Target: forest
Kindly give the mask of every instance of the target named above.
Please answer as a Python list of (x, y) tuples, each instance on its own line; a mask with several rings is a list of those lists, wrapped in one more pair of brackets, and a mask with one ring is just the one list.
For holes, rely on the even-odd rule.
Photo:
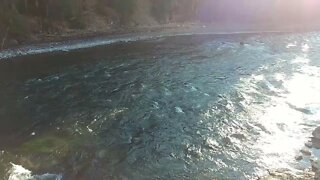
[[(34, 38), (40, 34), (59, 34), (67, 32), (71, 30), (98, 31), (104, 31), (120, 27), (152, 26), (162, 24), (173, 23), (199, 22), (204, 23), (221, 22), (234, 24), (235, 23), (248, 23), (250, 24), (259, 22), (270, 23), (300, 23), (311, 17), (318, 17), (319, 13), (315, 14), (310, 12), (310, 7), (306, 7), (306, 3), (297, 0), (293, 0), (289, 7), (287, 3), (282, 3), (276, 0), (268, 1), (256, 1), (250, 0), (246, 1), (242, 0), (236, 2), (231, 0), (220, 1), (210, 0), (117, 0), (0, 0), (0, 41), (1, 39), (0, 49), (7, 44), (15, 45)], [(319, 3), (309, 6), (315, 7), (319, 7)], [(15, 41), (8, 41), (13, 38)], [(315, 13), (320, 11), (311, 11)]]
[(191, 20), (192, 17), (195, 17), (198, 0), (166, 0), (162, 1), (152, 0), (48, 0), (44, 1), (40, 0), (1, 0), (0, 13), (0, 32), (3, 42), (6, 37), (14, 37), (18, 39), (30, 38), (30, 34), (47, 33), (57, 33), (65, 31), (67, 29), (109, 28), (121, 26), (153, 25), (160, 23), (166, 23), (170, 21), (184, 21)]

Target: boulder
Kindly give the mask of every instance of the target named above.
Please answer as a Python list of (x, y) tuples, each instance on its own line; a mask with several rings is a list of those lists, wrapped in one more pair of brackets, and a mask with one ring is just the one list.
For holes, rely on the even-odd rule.
[(311, 152), (308, 148), (304, 148), (300, 150), (301, 153), (307, 156), (311, 156)]
[(312, 141), (312, 147), (318, 149), (320, 149), (320, 139), (314, 138), (313, 136)]
[(320, 126), (318, 127), (314, 130), (312, 134), (314, 138), (319, 139), (320, 141)]

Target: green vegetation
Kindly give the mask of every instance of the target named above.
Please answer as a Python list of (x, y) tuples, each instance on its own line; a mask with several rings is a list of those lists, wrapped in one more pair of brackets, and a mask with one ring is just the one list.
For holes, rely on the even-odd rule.
[(165, 0), (157, 1), (159, 0), (154, 0), (153, 3), (152, 11), (154, 16), (158, 21), (162, 22), (166, 22), (170, 20), (172, 15), (172, 12), (175, 2), (174, 0)]
[(1, 26), (0, 27), (0, 31), (2, 35), (7, 36), (9, 32), (13, 35), (16, 36), (22, 36), (26, 29), (24, 21), (24, 17), (20, 14), (18, 12), (10, 1), (3, 0), (1, 3), (2, 3), (0, 7), (0, 22)]
[(130, 17), (130, 16), (133, 12), (136, 4), (135, 5), (135, 0), (112, 0), (111, 3), (111, 8), (112, 8), (120, 14), (121, 22), (124, 23), (129, 21)]
[[(34, 35), (41, 33), (50, 33), (63, 32), (68, 29), (83, 29), (90, 28), (93, 22), (99, 23), (103, 20), (110, 23), (114, 26), (133, 24), (130, 22), (137, 22), (133, 15), (139, 9), (148, 9), (138, 16), (135, 16), (143, 19), (145, 17), (152, 18), (160, 23), (164, 23), (181, 20), (190, 20), (190, 11), (189, 6), (193, 6), (194, 2), (198, 2), (198, 0), (44, 0), (0, 0), (0, 50), (8, 41), (8, 39), (14, 39), (20, 41), (28, 40)], [(181, 7), (189, 9), (182, 9)], [(151, 12), (149, 14), (145, 12)]]

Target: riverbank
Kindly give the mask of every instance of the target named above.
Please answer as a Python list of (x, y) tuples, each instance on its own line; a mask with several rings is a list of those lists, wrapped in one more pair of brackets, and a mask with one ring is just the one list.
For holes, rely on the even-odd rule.
[(0, 53), (9, 50), (14, 50), (26, 47), (27, 46), (45, 46), (54, 43), (60, 43), (62, 44), (75, 41), (90, 41), (96, 39), (108, 39), (112, 40), (116, 38), (122, 38), (139, 37), (148, 35), (153, 36), (166, 36), (184, 34), (186, 33), (191, 34), (203, 33), (214, 34), (253, 33), (272, 32), (304, 32), (317, 31), (320, 29), (320, 25), (306, 25), (302, 24), (294, 25), (287, 25), (281, 26), (273, 24), (241, 24), (233, 22), (229, 22), (225, 23), (173, 23), (144, 26), (121, 26), (112, 28), (108, 27), (97, 30), (81, 30), (71, 29), (58, 33), (51, 33), (33, 34), (31, 38), (23, 40), (7, 39), (2, 49), (0, 47)]
[[(126, 33), (138, 32), (143, 32), (147, 30), (161, 29), (176, 26), (176, 23), (188, 24), (190, 22), (196, 23), (200, 22), (205, 23), (210, 23), (211, 28), (208, 30), (221, 31), (227, 31), (228, 29), (234, 31), (243, 31), (248, 30), (259, 31), (263, 30), (274, 31), (282, 31), (289, 28), (294, 24), (300, 24), (298, 29), (304, 29), (308, 26), (316, 24), (319, 10), (308, 7), (305, 3), (299, 1), (287, 3), (257, 2), (253, 1), (249, 3), (246, 1), (241, 1), (236, 3), (232, 1), (218, 2), (213, 2), (209, 0), (197, 1), (199, 0), (181, 1), (183, 0), (171, 1), (137, 0), (110, 0), (106, 1), (100, 0), (86, 0), (46, 1), (44, 2), (36, 0), (15, 1), (3, 0), (0, 9), (0, 50), (20, 46), (48, 42), (64, 41), (72, 39), (78, 39), (94, 37), (105, 35), (116, 35)], [(316, 3), (312, 6), (318, 7)]]

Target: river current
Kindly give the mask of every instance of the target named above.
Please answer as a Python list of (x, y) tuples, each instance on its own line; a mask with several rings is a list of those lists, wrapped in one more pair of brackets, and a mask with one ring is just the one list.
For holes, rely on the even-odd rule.
[[(160, 37), (129, 42), (122, 42), (67, 52), (56, 52), (18, 57), (0, 61), (0, 178), (11, 179), (19, 176), (33, 179), (252, 179), (265, 175), (269, 170), (278, 169), (304, 170), (310, 168), (310, 156), (303, 156), (301, 160), (295, 160), (320, 121), (320, 33), (259, 33), (214, 35), (206, 34)], [(311, 149), (313, 156), (320, 157), (320, 153), (315, 149)]]

